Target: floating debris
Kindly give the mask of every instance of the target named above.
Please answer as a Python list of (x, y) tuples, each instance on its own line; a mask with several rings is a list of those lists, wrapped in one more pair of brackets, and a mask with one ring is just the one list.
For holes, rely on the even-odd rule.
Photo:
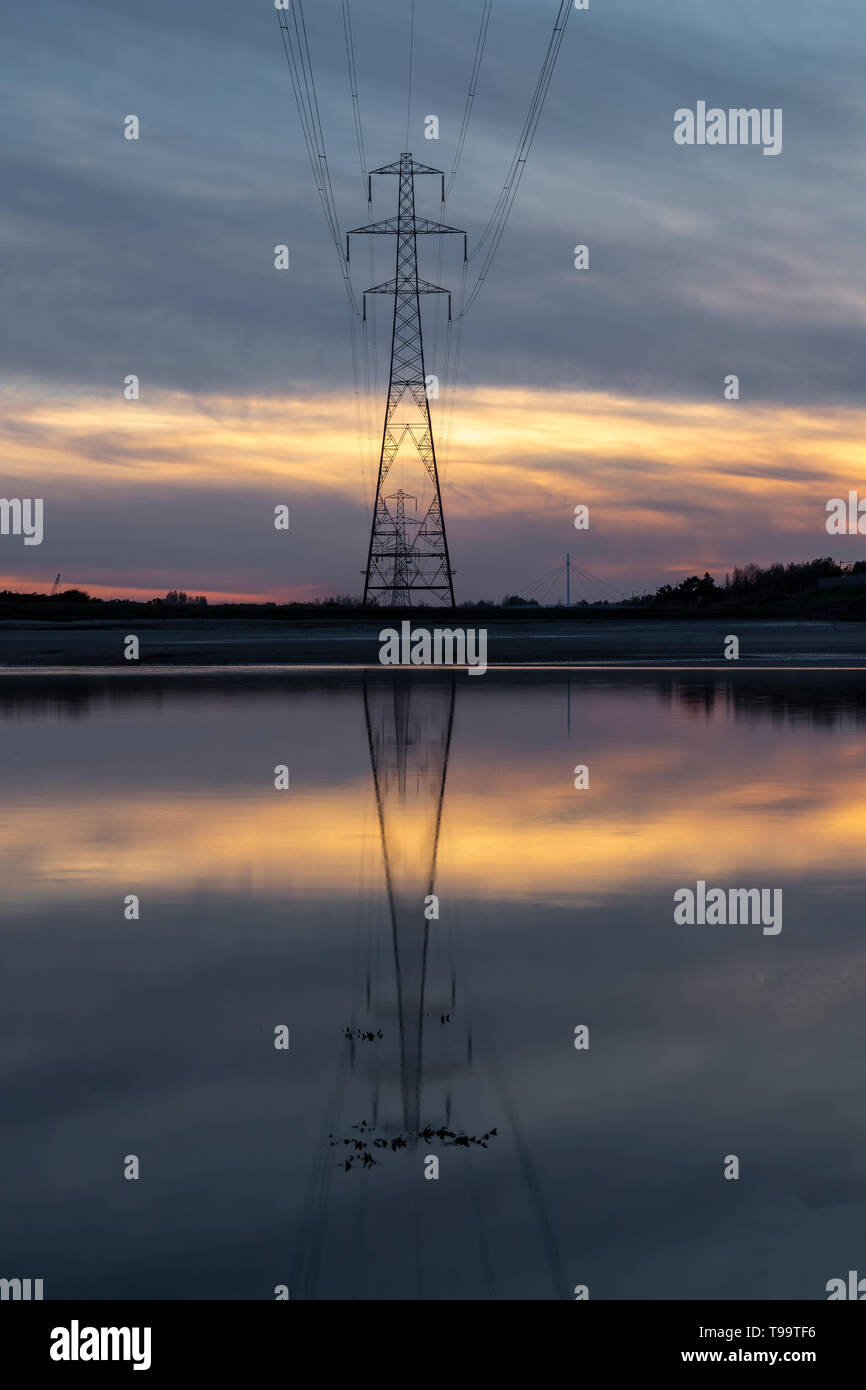
[[(491, 1138), (499, 1136), (495, 1127), (479, 1136), (453, 1131), (443, 1126), (438, 1128), (428, 1125), (424, 1129), (389, 1138), (375, 1137), (369, 1143), (364, 1139), (329, 1136), (330, 1147), (343, 1146), (351, 1149), (349, 1156), (342, 1159), (345, 1172), (358, 1165), (368, 1168), (379, 1164), (370, 1151), (371, 1147), (380, 1151), (389, 1149), (393, 1152), (407, 1148), (410, 1140), (422, 1140), (429, 1146), (435, 1138), (445, 1147), (455, 1147), (468, 1148), (478, 1146), (486, 1149)], [(377, 1127), (363, 1120), (351, 1127), (363, 1134), (373, 1135)]]

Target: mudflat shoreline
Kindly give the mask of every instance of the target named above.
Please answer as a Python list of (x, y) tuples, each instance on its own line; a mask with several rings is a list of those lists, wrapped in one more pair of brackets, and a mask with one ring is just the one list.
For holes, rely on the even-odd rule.
[[(412, 620), (415, 627), (484, 628), (490, 669), (518, 665), (696, 667), (737, 669), (747, 667), (866, 667), (866, 622), (711, 619), (644, 622), (614, 619), (600, 623), (508, 621), (420, 613)], [(35, 623), (16, 620), (0, 621), (0, 671), (55, 668), (146, 668), (151, 671), (193, 667), (296, 666), (379, 666), (380, 631), (400, 624), (383, 613), (370, 621), (316, 620), (278, 621), (127, 618)], [(129, 634), (139, 638), (139, 662), (126, 661), (123, 648)], [(725, 660), (726, 639), (734, 634), (739, 640), (739, 661)]]

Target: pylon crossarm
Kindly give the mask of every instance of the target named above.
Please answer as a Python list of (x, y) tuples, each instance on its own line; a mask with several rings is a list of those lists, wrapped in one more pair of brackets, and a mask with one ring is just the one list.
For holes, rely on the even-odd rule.
[(416, 235), (437, 234), (454, 234), (467, 236), (464, 231), (447, 225), (421, 218), (416, 218), (415, 231)]
[[(408, 161), (408, 168), (412, 175), (429, 174), (444, 176), (443, 171), (425, 165), (413, 160), (410, 154), (402, 157)], [(370, 174), (393, 175), (400, 175), (404, 170), (403, 158), (390, 164), (370, 171)]]
[(364, 226), (354, 229), (350, 229), (347, 233), (347, 237), (352, 235), (361, 234), (382, 235), (397, 234), (399, 230), (398, 222), (398, 218), (390, 218), (382, 221)]
[[(392, 279), (379, 285), (367, 289), (364, 294), (395, 294), (398, 288), (398, 282)], [(418, 279), (418, 294), (452, 294), (447, 288), (437, 286), (424, 280)]]
[[(378, 235), (400, 234), (399, 218), (388, 218), (372, 224), (349, 230), (346, 237), (357, 234)], [(415, 218), (415, 231), (416, 235), (448, 234), (467, 235), (464, 230), (424, 218)]]

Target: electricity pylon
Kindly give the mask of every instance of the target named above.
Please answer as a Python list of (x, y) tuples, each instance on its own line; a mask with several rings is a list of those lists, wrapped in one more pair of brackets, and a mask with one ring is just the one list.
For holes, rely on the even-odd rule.
[[(388, 514), (393, 518), (394, 528), (393, 532), (395, 560), (392, 582), (392, 602), (394, 606), (410, 606), (411, 600), (409, 591), (414, 570), (413, 562), (409, 558), (413, 553), (406, 529), (406, 501), (415, 501), (417, 510), (417, 498), (411, 497), (400, 489), (385, 500), (395, 502), (395, 510)], [(380, 541), (385, 539), (380, 532)]]
[[(436, 890), (436, 874), (454, 716), (456, 686), (453, 677), (447, 685), (437, 682), (423, 689), (401, 679), (364, 687), (364, 707), (380, 833), (390, 924), (391, 960), (377, 948), (367, 973), (369, 1015), (390, 1020), (376, 1082), (374, 1109), (381, 1126), (389, 1125), (398, 1133), (416, 1134), (424, 1121), (451, 1123), (450, 1080), (458, 1075), (463, 1062), (453, 1055), (457, 1034), (468, 1059), (471, 1055), (471, 1032), (466, 1037), (456, 1015), (456, 967), (449, 925), (427, 919), (426, 905)], [(444, 1032), (437, 1017), (429, 1026), (429, 1014), (454, 1018), (454, 1026)], [(390, 1047), (395, 1030), (400, 1047), (396, 1059)], [(431, 1073), (425, 1087), (425, 1061)]]
[[(454, 606), (453, 576), (448, 549), (425, 374), (420, 295), (449, 293), (449, 321), (451, 316), (451, 293), (418, 277), (417, 236), (456, 233), (464, 236), (464, 262), (467, 255), (465, 231), (415, 216), (414, 177), (421, 174), (438, 174), (442, 179), (442, 199), (444, 203), (444, 174), (413, 160), (411, 153), (402, 153), (399, 161), (370, 172), (380, 175), (399, 175), (398, 216), (352, 230), (347, 236), (347, 261), (350, 234), (397, 235), (396, 278), (368, 289), (364, 295), (364, 318), (367, 294), (388, 294), (394, 296), (394, 310), (389, 385), (365, 579), (364, 604), (410, 605), (429, 597), (447, 606)], [(421, 507), (416, 519), (392, 516), (383, 486), (405, 440), (412, 442), (426, 474), (426, 495), (420, 492)], [(396, 496), (405, 495), (401, 486)]]

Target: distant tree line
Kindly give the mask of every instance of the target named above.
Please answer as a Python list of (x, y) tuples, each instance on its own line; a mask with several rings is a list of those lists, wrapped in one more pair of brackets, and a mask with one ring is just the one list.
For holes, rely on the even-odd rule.
[(805, 594), (817, 591), (820, 580), (845, 577), (862, 574), (866, 584), (866, 561), (859, 561), (851, 565), (844, 565), (827, 556), (804, 562), (773, 563), (765, 568), (753, 563), (734, 568), (733, 572), (725, 575), (724, 583), (718, 586), (713, 576), (706, 572), (702, 578), (695, 575), (688, 577), (675, 586), (664, 584), (647, 601), (657, 604), (701, 605), (723, 602), (763, 602)]
[(208, 601), (205, 596), (198, 596), (194, 597), (183, 591), (171, 590), (165, 595), (164, 599), (157, 598), (150, 601), (156, 605), (164, 604), (173, 605), (183, 605), (188, 604), (207, 605)]
[[(702, 607), (716, 604), (761, 603), (816, 593), (822, 581), (861, 576), (866, 587), (866, 559), (850, 564), (837, 562), (828, 556), (804, 562), (773, 563), (765, 567), (753, 563), (734, 568), (719, 584), (710, 573), (689, 576), (675, 585), (666, 582), (654, 592), (626, 599), (622, 607)], [(0, 592), (0, 603), (26, 604), (30, 603), (116, 605), (167, 607), (208, 606), (208, 600), (204, 595), (192, 596), (181, 590), (171, 590), (163, 597), (144, 601), (117, 598), (102, 600), (74, 587), (51, 596), (45, 593), (22, 593), (6, 589)], [(215, 605), (237, 611), (283, 608), (339, 610), (361, 608), (362, 600), (359, 595), (344, 594), (326, 598), (280, 603), (273, 601), (262, 603), (243, 600)], [(512, 593), (498, 601), (490, 599), (463, 602), (459, 607), (492, 610), (500, 608), (540, 608), (539, 600)], [(589, 603), (583, 598), (572, 607), (589, 608), (620, 606), (605, 600)]]

